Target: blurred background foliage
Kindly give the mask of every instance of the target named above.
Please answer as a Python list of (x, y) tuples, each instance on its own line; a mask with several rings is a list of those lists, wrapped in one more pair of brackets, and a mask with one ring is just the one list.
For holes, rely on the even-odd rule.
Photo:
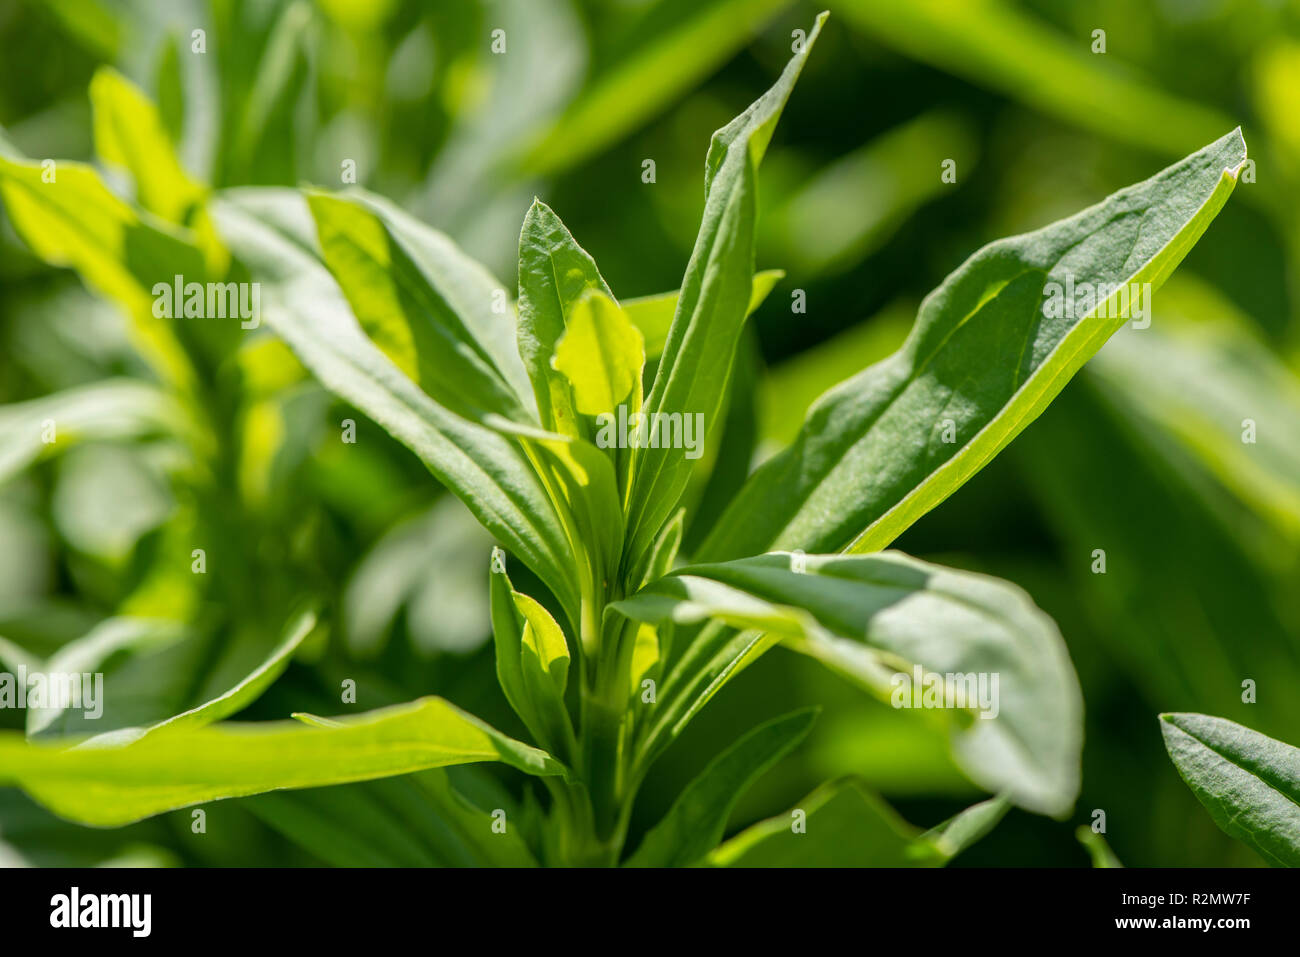
[[(174, 0), (0, 0), (0, 153), (91, 161), (100, 135), (88, 91), (99, 67), (112, 65), (151, 97), (184, 165), (157, 214), (192, 225), (204, 186), (339, 184), (341, 163), (354, 160), (358, 180), (446, 232), (512, 286), (519, 223), (534, 194), (558, 211), (622, 298), (676, 288), (700, 220), (702, 159), (710, 134), (765, 89), (820, 6), (833, 12), (763, 168), (760, 266), (788, 273), (753, 319), (709, 479), (694, 490), (688, 551), (752, 464), (788, 441), (815, 396), (898, 345), (922, 297), (981, 244), (1064, 217), (1242, 125), (1255, 169), (1156, 302), (1152, 327), (1119, 334), (1009, 450), (898, 542), (907, 552), (1018, 581), (1060, 624), (1082, 681), (1087, 710), (1083, 791), (1072, 822), (1012, 814), (958, 864), (1088, 865), (1073, 829), (1105, 811), (1106, 838), (1125, 865), (1259, 865), (1258, 858), (1217, 830), (1164, 756), (1157, 711), (1207, 711), (1300, 744), (1300, 36), (1300, 5), (1286, 0), (825, 0)], [(164, 717), (227, 686), (261, 658), (303, 598), (323, 603), (329, 625), (246, 717), (336, 711), (339, 682), (353, 677), (365, 708), (435, 692), (518, 734), (493, 676), (485, 596), (490, 539), (385, 433), (323, 393), (270, 336), (194, 344), (201, 394), (213, 407), (200, 434), (177, 436), (126, 318), (75, 278), (36, 259), (0, 214), (0, 655), (5, 662), (59, 659), (106, 671), (111, 707), (97, 730)], [(868, 700), (800, 656), (774, 653), (735, 680), (656, 766), (637, 805), (633, 833), (659, 818), (685, 781), (744, 729), (802, 703), (825, 707), (808, 744), (768, 774), (737, 808), (733, 829), (779, 811), (832, 775), (859, 773), (919, 827), (938, 823), (976, 796), (949, 760), (939, 731)], [(438, 855), (416, 788), (400, 780), (212, 804), (205, 836), (180, 811), (117, 832), (63, 825), (14, 791), (0, 792), (0, 863), (424, 863)], [(55, 458), (23, 439), (45, 401), (86, 439)], [(190, 575), (194, 542), (235, 575)], [(457, 786), (499, 792), (503, 782), (471, 768)], [(356, 419), (357, 444), (339, 442), (339, 422)], [(77, 731), (71, 716), (57, 715), (41, 731)], [(2, 726), (21, 728), (28, 715), (0, 711)], [(1257, 702), (1242, 703), (1244, 680), (1256, 682)], [(1244, 419), (1256, 423), (1257, 442), (1242, 442)]]

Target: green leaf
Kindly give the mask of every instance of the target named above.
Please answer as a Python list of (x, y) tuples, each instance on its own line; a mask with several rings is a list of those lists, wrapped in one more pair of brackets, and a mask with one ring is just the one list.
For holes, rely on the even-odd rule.
[(999, 823), (1011, 806), (1009, 801), (1003, 796), (997, 796), (970, 807), (927, 832), (925, 836), (941, 848), (949, 860), (956, 856), (984, 837)]
[[(432, 816), (427, 808), (417, 817), (407, 821), (370, 789), (387, 782), (375, 781), (310, 790), (271, 792), (244, 799), (240, 804), (272, 828), (333, 867), (433, 867), (444, 864), (426, 843), (413, 835), (414, 826)], [(392, 783), (408, 783), (408, 779), (395, 779)]]
[(1222, 830), (1252, 847), (1272, 865), (1300, 867), (1300, 749), (1224, 719), (1200, 714), (1169, 713), (1161, 715), (1161, 728), (1168, 754), (1186, 783)]
[(363, 411), (419, 457), (439, 480), (464, 501), (476, 518), (549, 586), (575, 621), (579, 615), (568, 540), (559, 518), (529, 460), (517, 444), (494, 429), (469, 422), (435, 402), (404, 375), (362, 333), (332, 279), (314, 257), (313, 228), (301, 195), (285, 190), (241, 190), (215, 199), (213, 212), (224, 239), (263, 284), (263, 310), (267, 321), (325, 386)]
[(629, 415), (639, 412), (641, 403), (641, 375), (645, 360), (644, 340), (640, 332), (614, 301), (601, 293), (587, 293), (572, 309), (565, 332), (556, 344), (553, 366), (569, 380), (577, 412), (585, 416), (613, 415), (620, 404), (627, 404)]
[[(280, 155), (292, 156), (311, 144), (299, 142), (303, 137), (296, 106), (313, 79), (310, 61), (319, 23), (310, 3), (305, 0), (292, 0), (280, 10), (266, 38), (252, 75), (252, 80), (240, 102), (241, 112), (231, 115), (233, 122), (226, 134), (227, 146), (221, 157), (223, 161), (223, 182), (268, 181), (262, 177), (273, 175)], [(284, 125), (274, 124), (278, 118)]]
[[(724, 397), (739, 334), (751, 301), (755, 238), (757, 168), (770, 141), (778, 119), (826, 18), (822, 15), (775, 85), (732, 122), (714, 134), (706, 160), (704, 216), (682, 283), (676, 311), (645, 411), (654, 419), (663, 414), (702, 415), (706, 428), (713, 427)], [(633, 486), (629, 501), (628, 570), (635, 581), (663, 524), (674, 511), (687, 484), (692, 464), (681, 449), (652, 448), (636, 450), (633, 460)]]
[(568, 381), (551, 366), (560, 339), (564, 336), (570, 314), (586, 292), (595, 291), (614, 298), (592, 259), (576, 242), (555, 213), (539, 200), (535, 200), (525, 217), (519, 243), (518, 350), (533, 386), (541, 422), (544, 428), (562, 435), (580, 436), (584, 434), (578, 419)]
[[(119, 652), (134, 652), (178, 641), (185, 633), (185, 628), (177, 622), (167, 620), (117, 616), (101, 622), (84, 635), (62, 646), (36, 669), (50, 675), (92, 674), (101, 671), (105, 661)], [(46, 730), (72, 705), (63, 706), (29, 707), (26, 718), (26, 733), (31, 738)]]
[(162, 390), (146, 382), (124, 379), (113, 379), (74, 388), (48, 396), (0, 407), (0, 483), (42, 457), (61, 452), (82, 441), (143, 438), (159, 435), (188, 435), (188, 422), (175, 402)]
[[(925, 299), (909, 339), (897, 353), (826, 393), (813, 407), (794, 445), (756, 471), (703, 545), (700, 556), (712, 560), (781, 549), (869, 552), (882, 548), (971, 477), (1034, 419), (1090, 356), (1129, 319), (1133, 304), (1108, 295), (1105, 318), (1090, 293), (1102, 289), (1159, 287), (1195, 243), (1230, 195), (1246, 155), (1239, 129), (1143, 183), (1121, 190), (1100, 204), (1037, 232), (995, 242), (979, 251)], [(1075, 291), (1070, 308), (1055, 316), (1067, 288)]]
[[(1132, 388), (1112, 393), (1090, 372), (1059, 396), (1040, 424), (1015, 443), (1011, 452), (1065, 556), (1066, 584), (1080, 604), (1080, 616), (1153, 707), (1170, 700), (1252, 725), (1272, 735), (1284, 734), (1294, 723), (1294, 710), (1285, 695), (1263, 694), (1256, 703), (1243, 703), (1240, 682), (1224, 681), (1223, 675), (1264, 676), (1285, 686), (1300, 682), (1296, 656), (1296, 623), (1288, 611), (1295, 575), (1274, 578), (1239, 538), (1249, 528), (1269, 527), (1261, 549), (1285, 526), (1262, 522), (1216, 485), (1201, 463), (1186, 454), (1163, 428), (1150, 424), (1142, 405), (1130, 399)], [(1269, 558), (1283, 563), (1296, 560), (1295, 549), (1278, 548)], [(1256, 446), (1243, 446), (1237, 454), (1249, 457)], [(1140, 340), (1156, 328), (1132, 332)], [(1168, 373), (1153, 370), (1149, 378), (1157, 380)]]
[(567, 758), (574, 754), (575, 739), (571, 721), (565, 703), (570, 654), (564, 633), (546, 609), (529, 596), (514, 591), (505, 569), (505, 554), (498, 549), (493, 552), (491, 580), (492, 616), (498, 681), (512, 707), (540, 743), (559, 756)]
[(706, 859), (709, 865), (730, 867), (919, 867), (943, 865), (950, 856), (929, 838), (897, 815), (892, 809), (853, 778), (825, 784), (799, 802), (790, 812), (756, 824), (721, 845)]
[(533, 867), (537, 864), (513, 826), (504, 833), (494, 832), (491, 809), (478, 807), (453, 784), (446, 769), (433, 769), (406, 776), (319, 789), (273, 792), (245, 799), (241, 804), (284, 835), (334, 867), (486, 866)]
[(540, 741), (553, 752), (567, 758), (574, 754), (576, 745), (572, 726), (565, 702), (570, 655), (563, 631), (546, 609), (529, 596), (515, 592), (514, 602), (525, 623), (520, 641), (520, 665), (524, 685), (540, 721)]
[(961, 185), (972, 181), (979, 145), (971, 122), (960, 115), (943, 110), (933, 110), (910, 119), (811, 173), (784, 197), (760, 226), (760, 251), (787, 265), (805, 286), (813, 278), (845, 272), (879, 249), (922, 205), (957, 188), (934, 171), (941, 158), (955, 162)]
[[(668, 27), (613, 60), (614, 66), (598, 78), (529, 151), (519, 165), (534, 175), (545, 175), (573, 165), (613, 143), (656, 114), (668, 102), (690, 88), (723, 63), (781, 9), (789, 5), (790, 0), (721, 0), (693, 5), (689, 15), (673, 19)], [(646, 27), (642, 23), (633, 35), (643, 38)]]
[(170, 222), (184, 224), (204, 196), (204, 189), (189, 177), (181, 166), (157, 109), (141, 91), (115, 70), (103, 66), (95, 74), (90, 83), (90, 97), (93, 110), (96, 153), (104, 163), (128, 171), (135, 185), (137, 202), (145, 209)]
[[(578, 590), (583, 602), (583, 612), (593, 612), (601, 605), (613, 582), (622, 550), (624, 527), (615, 460), (587, 441), (518, 425), (491, 415), (488, 424), (517, 439), (529, 456), (536, 473), (546, 487), (566, 534), (578, 577)], [(578, 619), (571, 619), (576, 629), (583, 627)]]
[(198, 706), (146, 728), (126, 728), (97, 735), (86, 742), (90, 747), (123, 745), (160, 732), (202, 727), (238, 713), (258, 698), (286, 669), (296, 651), (317, 626), (316, 612), (308, 610), (295, 615), (286, 628), (284, 638), (255, 669), (228, 690)]
[[(680, 291), (673, 291), (623, 300), (621, 304), (623, 311), (643, 335), (646, 359), (654, 359), (662, 354), (677, 307)], [(746, 316), (751, 315), (765, 300), (775, 286), (786, 274), (784, 270), (773, 269), (758, 272), (752, 278), (752, 291)]]
[(505, 551), (494, 547), (491, 561), (490, 580), (490, 599), (497, 680), (510, 706), (530, 730), (541, 726), (531, 702), (529, 690), (524, 683), (520, 656), (524, 622), (514, 600), (515, 593), (507, 572)]
[(149, 734), (123, 746), (78, 747), (26, 742), (13, 733), (0, 734), (0, 781), (18, 786), (58, 815), (78, 822), (103, 827), (120, 826), (179, 807), (286, 788), (314, 787), (398, 775), (431, 768), (485, 761), (501, 761), (533, 775), (566, 774), (564, 766), (545, 753), (510, 739), (441, 698), (431, 697), (338, 720), (336, 727), (311, 727), (295, 721), (186, 727)]
[[(1057, 816), (1067, 813), (1078, 792), (1082, 704), (1077, 682), (1056, 626), (1017, 587), (989, 577), (950, 570), (893, 553), (856, 557), (771, 554), (724, 564), (683, 567), (612, 607), (635, 620), (689, 625), (712, 620), (664, 682), (655, 718), (641, 745), (651, 756), (733, 675), (778, 640), (854, 680), (878, 698), (904, 710), (915, 707), (913, 668), (923, 669), (922, 683), (944, 675), (942, 707), (923, 709), (931, 717), (947, 718), (954, 758), (972, 780), (1030, 810)], [(745, 631), (735, 637), (717, 629), (716, 622)], [(984, 701), (976, 701), (981, 680)]]
[(682, 540), (685, 512), (680, 509), (664, 527), (653, 549), (645, 578), (640, 584), (642, 586), (669, 573), (675, 565)]
[(476, 262), (464, 254), (447, 238), (380, 198), (359, 191), (343, 196), (316, 191), (307, 194), (326, 264), (340, 286), (363, 330), (395, 364), (441, 405), (470, 419), (492, 412), (524, 423), (534, 419), (526, 405), (527, 381), (514, 344), (514, 326), (504, 289)]
[[(1209, 477), (1258, 516), (1253, 524), (1236, 515), (1225, 516), (1227, 526), (1238, 531), (1250, 530), (1262, 540), (1255, 543), (1261, 563), (1275, 564), (1283, 574), (1293, 570), (1300, 557), (1300, 407), (1300, 380), (1244, 322), (1228, 320), (1231, 307), (1219, 297), (1184, 283), (1173, 306), (1186, 302), (1198, 318), (1177, 322), (1162, 297), (1160, 316), (1151, 328), (1127, 331), (1116, 336), (1089, 369), (1101, 392), (1116, 404), (1160, 429), (1193, 460), (1197, 472)], [(1178, 467), (1186, 472), (1189, 464), (1179, 461)]]
[(14, 228), (38, 257), (51, 265), (75, 268), (89, 287), (119, 305), (130, 318), (134, 342), (164, 381), (186, 388), (192, 384), (193, 372), (173, 333), (173, 325), (153, 317), (153, 289), (159, 282), (170, 286), (178, 274), (188, 281), (202, 279), (207, 271), (203, 255), (187, 233), (134, 209), (111, 193), (91, 166), (62, 160), (50, 166), (0, 157), (0, 193)]
[(803, 709), (764, 723), (750, 731), (719, 755), (687, 785), (662, 820), (646, 834), (637, 850), (624, 864), (630, 867), (690, 866), (707, 854), (720, 842), (735, 804), (754, 782), (804, 739), (817, 715), (817, 709)]

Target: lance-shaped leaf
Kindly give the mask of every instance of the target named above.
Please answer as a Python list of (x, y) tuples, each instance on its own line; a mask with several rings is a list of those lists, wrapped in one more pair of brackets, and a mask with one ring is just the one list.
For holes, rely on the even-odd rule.
[(142, 207), (170, 222), (184, 224), (204, 196), (204, 188), (189, 177), (181, 165), (156, 107), (141, 91), (115, 70), (105, 67), (96, 72), (90, 84), (96, 151), (104, 163), (126, 170), (131, 176), (136, 188), (136, 199)]
[(1222, 830), (1252, 847), (1272, 865), (1300, 867), (1300, 749), (1227, 720), (1201, 714), (1175, 713), (1161, 715), (1161, 728), (1168, 753), (1182, 777)]
[(58, 815), (93, 826), (118, 826), (191, 804), (288, 788), (314, 787), (386, 777), (425, 769), (486, 761), (501, 761), (533, 775), (565, 774), (564, 767), (549, 755), (507, 737), (443, 699), (432, 697), (356, 716), (328, 720), (314, 726), (297, 721), (220, 725), (159, 731), (122, 746), (70, 747), (68, 743), (50, 744), (25, 743), (18, 734), (0, 734), (0, 782), (17, 785)]
[[(698, 237), (685, 272), (676, 310), (645, 411), (652, 417), (667, 414), (702, 415), (706, 428), (712, 427), (723, 400), (740, 332), (751, 302), (757, 208), (756, 189), (757, 171), (780, 115), (826, 18), (823, 14), (776, 84), (737, 118), (714, 134), (706, 160), (705, 207)], [(674, 511), (689, 479), (692, 463), (679, 448), (640, 449), (634, 457), (633, 484), (629, 501), (628, 572), (636, 579), (662, 525)]]
[(594, 290), (612, 299), (613, 295), (589, 254), (579, 246), (555, 213), (545, 204), (536, 199), (524, 219), (519, 246), (518, 349), (534, 391), (540, 420), (544, 428), (563, 435), (579, 436), (584, 434), (576, 412), (568, 380), (551, 366), (558, 343), (564, 335), (570, 314), (584, 294)]
[(690, 866), (707, 854), (720, 842), (735, 804), (754, 782), (803, 740), (816, 717), (817, 709), (804, 709), (760, 724), (715, 758), (682, 792), (661, 821), (648, 832), (625, 866), (638, 867)]
[(471, 419), (492, 412), (526, 423), (534, 418), (526, 398), (530, 393), (516, 349), (513, 315), (504, 290), (482, 266), (460, 251), (450, 239), (379, 198), (362, 192), (339, 195), (312, 191), (307, 200), (317, 226), (324, 261), (341, 288), (363, 330), (397, 366), (440, 404)]
[(707, 627), (696, 640), (708, 651), (697, 659), (689, 648), (662, 689), (660, 711), (644, 745), (652, 750), (740, 668), (778, 640), (825, 663), (897, 708), (926, 708), (948, 718), (954, 758), (973, 781), (1031, 810), (1056, 816), (1068, 812), (1078, 791), (1082, 704), (1077, 681), (1056, 626), (1015, 586), (989, 577), (942, 568), (894, 553), (857, 557), (774, 554), (722, 564), (691, 566), (678, 570), (613, 607), (638, 621), (690, 624), (707, 621), (745, 630), (740, 635), (715, 637)]
[(325, 386), (360, 409), (418, 455), (438, 479), (464, 501), (476, 518), (542, 579), (560, 599), (568, 613), (576, 619), (578, 603), (565, 532), (541, 482), (520, 446), (494, 429), (469, 422), (436, 403), (399, 370), (362, 332), (330, 276), (315, 257), (314, 231), (302, 196), (286, 190), (241, 190), (214, 201), (213, 210), (220, 231), (234, 253), (256, 270), (253, 277), (262, 283), (265, 318)]
[(739, 867), (938, 867), (947, 861), (952, 853), (931, 835), (921, 833), (855, 779), (846, 779), (827, 783), (803, 799), (787, 813), (757, 823), (719, 846), (705, 861), (712, 866)]
[(831, 390), (814, 405), (795, 444), (757, 470), (699, 552), (706, 559), (737, 557), (779, 548), (867, 552), (880, 549), (965, 482), (1033, 420), (1091, 355), (1139, 309), (1150, 310), (1150, 291), (1159, 287), (1199, 238), (1231, 193), (1246, 155), (1240, 132), (1235, 131), (1144, 182), (1122, 190), (1098, 205), (1036, 232), (994, 242), (977, 253), (925, 299), (911, 334), (898, 353)]

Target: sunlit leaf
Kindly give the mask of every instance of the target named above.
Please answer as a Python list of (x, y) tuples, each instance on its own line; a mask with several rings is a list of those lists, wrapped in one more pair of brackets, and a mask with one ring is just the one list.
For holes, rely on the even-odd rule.
[(72, 747), (67, 744), (26, 743), (12, 733), (0, 734), (0, 781), (19, 786), (62, 817), (97, 826), (119, 826), (178, 807), (286, 788), (312, 787), (373, 779), (450, 765), (498, 760), (535, 775), (565, 774), (565, 769), (549, 755), (512, 740), (440, 698), (425, 699), (338, 720), (335, 728), (310, 727), (296, 721), (177, 728), (146, 735), (124, 746)]

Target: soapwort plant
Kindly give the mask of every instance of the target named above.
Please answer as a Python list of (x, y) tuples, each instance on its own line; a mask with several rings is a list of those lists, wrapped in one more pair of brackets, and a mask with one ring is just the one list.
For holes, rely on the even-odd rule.
[[(489, 568), (497, 680), (530, 741), (515, 740), (439, 696), (363, 713), (252, 724), (219, 724), (264, 689), (290, 648), (214, 701), (160, 724), (99, 737), (90, 748), (0, 736), (0, 783), (15, 783), (60, 816), (109, 827), (216, 799), (412, 774), (468, 863), (572, 865), (941, 864), (989, 829), (1008, 806), (1063, 818), (1078, 795), (1083, 702), (1058, 629), (1015, 585), (884, 550), (911, 524), (950, 495), (1022, 431), (1130, 315), (1117, 296), (1045, 312), (1048, 289), (1159, 289), (1231, 194), (1246, 155), (1239, 130), (1066, 220), (981, 248), (924, 300), (911, 335), (895, 354), (834, 387), (815, 403), (793, 445), (755, 469), (689, 556), (683, 552), (684, 494), (703, 458), (685, 454), (684, 423), (699, 421), (714, 444), (744, 323), (779, 275), (754, 272), (758, 171), (780, 115), (820, 32), (824, 14), (771, 89), (714, 135), (706, 156), (703, 221), (677, 292), (621, 300), (555, 213), (538, 200), (523, 219), (516, 300), (446, 238), (386, 200), (360, 190), (226, 189), (208, 199), (211, 230), (237, 272), (261, 284), (264, 321), (322, 383), (408, 447), (500, 543)], [(853, 778), (827, 782), (790, 811), (723, 840), (737, 797), (806, 736), (815, 712), (796, 711), (751, 728), (698, 773), (659, 822), (629, 847), (629, 817), (639, 789), (658, 759), (707, 703), (758, 657), (777, 647), (813, 658), (887, 703), (909, 675), (996, 676), (997, 707), (922, 708), (913, 718), (943, 722), (956, 765), (992, 798), (925, 833), (912, 827)], [(439, 769), (498, 761), (526, 775), (522, 800), (494, 807)], [(600, 439), (610, 421), (628, 421), (627, 442)]]

